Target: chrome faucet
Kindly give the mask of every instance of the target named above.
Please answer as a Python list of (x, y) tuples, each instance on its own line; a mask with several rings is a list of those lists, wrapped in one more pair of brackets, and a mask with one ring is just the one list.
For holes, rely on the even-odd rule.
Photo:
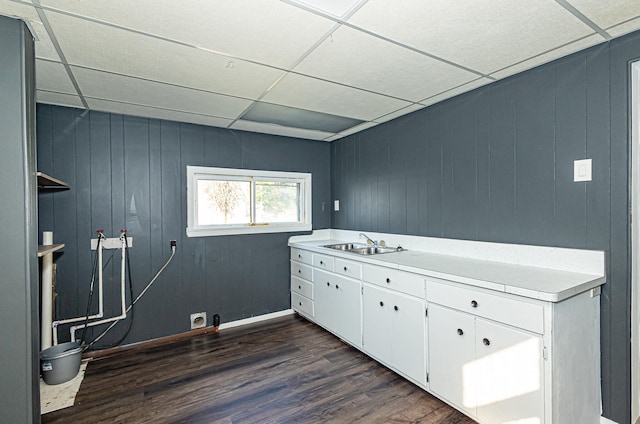
[(376, 246), (378, 246), (378, 242), (369, 238), (366, 234), (362, 233), (360, 233), (359, 236), (365, 238), (367, 242), (367, 244), (371, 244), (375, 247)]

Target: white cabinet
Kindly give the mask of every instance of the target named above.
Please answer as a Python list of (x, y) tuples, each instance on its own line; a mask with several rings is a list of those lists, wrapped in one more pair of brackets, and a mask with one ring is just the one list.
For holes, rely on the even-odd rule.
[(313, 318), (315, 314), (314, 307), (314, 288), (312, 282), (313, 269), (310, 265), (312, 264), (312, 253), (304, 250), (291, 248), (291, 260), (290, 264), (291, 274), (290, 280), (291, 298), (292, 309), (308, 318)]
[(475, 376), (471, 375), (470, 368), (475, 359), (475, 324), (473, 316), (436, 305), (430, 304), (428, 321), (429, 341), (429, 389), (455, 406), (471, 415), (475, 415), (476, 397), (476, 391), (467, 389), (475, 385)]
[(484, 423), (525, 422), (544, 423), (543, 337), (477, 317), (473, 315), (434, 304), (429, 304), (429, 377), (430, 390)]
[(425, 317), (425, 300), (373, 285), (364, 282), (363, 287), (363, 348), (367, 353), (409, 378), (422, 385), (426, 383)]
[(361, 347), (361, 286), (360, 282), (339, 276), (332, 273), (314, 269), (314, 280), (315, 296), (314, 300), (315, 308), (315, 319), (317, 323), (355, 346)]

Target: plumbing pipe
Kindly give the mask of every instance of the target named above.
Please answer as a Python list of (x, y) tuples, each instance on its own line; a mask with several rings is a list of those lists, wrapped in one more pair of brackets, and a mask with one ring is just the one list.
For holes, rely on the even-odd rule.
[[(90, 315), (87, 317), (85, 316), (73, 318), (58, 320), (52, 322), (51, 327), (53, 331), (54, 345), (57, 345), (57, 327), (62, 324), (66, 324), (83, 321), (90, 319), (101, 319), (104, 315), (104, 302), (103, 279), (103, 269), (102, 265), (103, 257), (103, 243), (98, 243), (97, 248), (98, 261), (100, 264), (98, 271), (99, 303), (99, 313)], [(98, 230), (99, 235), (97, 236), (106, 239), (102, 233), (102, 230)]]
[[(42, 295), (41, 324), (41, 351), (52, 346), (52, 335), (53, 305), (53, 253), (47, 253), (42, 258), (42, 283), (41, 291)], [(53, 244), (53, 232), (45, 231), (42, 237), (43, 241), (43, 245), (49, 245)]]
[[(121, 314), (118, 316), (82, 324), (70, 327), (71, 340), (72, 342), (76, 341), (76, 337), (75, 332), (80, 329), (115, 321), (126, 319), (128, 310), (126, 309), (125, 288), (125, 250), (128, 246), (124, 237), (125, 230), (122, 230), (120, 238), (122, 242), (121, 253)], [(102, 261), (101, 246), (100, 246), (98, 259), (100, 264), (99, 266), (102, 271)], [(101, 270), (99, 275), (101, 279)]]
[[(137, 297), (131, 303), (125, 312), (125, 316), (142, 297), (166, 268), (172, 260), (175, 254), (176, 250), (175, 244), (170, 247), (172, 252), (170, 257), (160, 269)], [(114, 322), (97, 337), (87, 346), (87, 348), (91, 346), (97, 342), (109, 332), (118, 322)]]

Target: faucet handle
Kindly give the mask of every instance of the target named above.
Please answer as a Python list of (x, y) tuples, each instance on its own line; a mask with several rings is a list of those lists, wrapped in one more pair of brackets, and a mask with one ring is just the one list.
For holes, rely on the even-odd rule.
[(382, 247), (386, 247), (386, 242), (384, 240), (380, 240), (379, 242), (379, 246)]

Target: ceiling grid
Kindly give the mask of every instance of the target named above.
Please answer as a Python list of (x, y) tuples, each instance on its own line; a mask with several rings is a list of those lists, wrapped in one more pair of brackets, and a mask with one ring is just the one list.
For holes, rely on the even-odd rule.
[(640, 3), (636, 0), (495, 0), (489, 1), (405, 0), (390, 2), (386, 0), (234, 0), (175, 2), (171, 0), (0, 0), (0, 14), (23, 19), (35, 33), (37, 101), (53, 104), (317, 140), (332, 141), (594, 45), (640, 29)]

